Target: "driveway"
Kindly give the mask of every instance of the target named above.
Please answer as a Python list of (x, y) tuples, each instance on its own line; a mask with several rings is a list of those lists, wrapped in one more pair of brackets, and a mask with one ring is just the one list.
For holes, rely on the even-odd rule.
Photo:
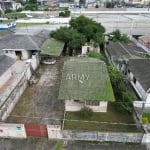
[(59, 59), (56, 64), (52, 65), (45, 65), (41, 64), (38, 69), (35, 73), (34, 77), (35, 77), (36, 84), (29, 85), (21, 97), (19, 101), (13, 111), (8, 118), (6, 122), (9, 123), (27, 123), (48, 124), (60, 124), (60, 119), (62, 119), (64, 110), (64, 103), (61, 101), (57, 99), (61, 77), (62, 67), (63, 69), (64, 58), (59, 58)]

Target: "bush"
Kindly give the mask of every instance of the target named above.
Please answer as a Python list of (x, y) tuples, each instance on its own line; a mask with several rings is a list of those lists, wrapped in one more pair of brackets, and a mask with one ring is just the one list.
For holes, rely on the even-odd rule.
[(147, 117), (143, 117), (142, 120), (143, 124), (148, 124), (149, 122)]
[(100, 53), (95, 51), (92, 51), (88, 53), (88, 55), (89, 57), (98, 58), (104, 61), (106, 61), (105, 57)]
[(93, 110), (91, 108), (87, 107), (83, 107), (80, 111), (79, 114), (81, 118), (86, 119), (91, 118), (93, 115)]

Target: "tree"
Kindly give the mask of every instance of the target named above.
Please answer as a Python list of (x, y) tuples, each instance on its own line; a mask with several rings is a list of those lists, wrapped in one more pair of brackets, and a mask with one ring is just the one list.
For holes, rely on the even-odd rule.
[(106, 8), (114, 8), (114, 6), (115, 4), (111, 2), (106, 2)]
[[(94, 21), (91, 19), (82, 15), (74, 19), (71, 19), (70, 23), (69, 21), (70, 27), (75, 29), (79, 32), (83, 34), (87, 37), (88, 41), (91, 39), (93, 39), (94, 34), (98, 32), (102, 33), (102, 35), (105, 31), (105, 28), (99, 23), (98, 23), (95, 21)], [(91, 33), (88, 33), (89, 32)]]
[(56, 29), (58, 30), (52, 32), (51, 35), (52, 37), (65, 43), (65, 45), (69, 50), (69, 54), (72, 55), (74, 50), (76, 54), (81, 51), (81, 47), (87, 42), (91, 42), (92, 41), (98, 43), (98, 45), (102, 45), (104, 42), (104, 35), (105, 29), (101, 24), (96, 22), (91, 19), (88, 18), (84, 16), (80, 16), (74, 19), (71, 19), (70, 23), (69, 21), (70, 27), (61, 27), (60, 29)]
[(118, 41), (128, 43), (130, 41), (129, 37), (125, 34), (121, 34), (120, 30), (118, 29), (116, 29), (116, 30), (109, 34), (108, 33), (109, 40), (114, 41), (112, 42), (117, 42)]
[(68, 10), (64, 10), (66, 11), (61, 11), (59, 14), (59, 16), (65, 17), (69, 17), (70, 15), (70, 11)]
[(50, 35), (54, 38), (65, 43), (68, 49), (69, 55), (71, 55), (72, 57), (73, 51), (74, 50), (75, 50), (77, 54), (78, 51), (79, 53), (82, 46), (86, 41), (86, 40), (85, 36), (81, 34), (78, 32), (76, 31), (78, 30), (68, 28), (66, 27), (61, 27), (61, 28), (55, 31), (52, 31)]

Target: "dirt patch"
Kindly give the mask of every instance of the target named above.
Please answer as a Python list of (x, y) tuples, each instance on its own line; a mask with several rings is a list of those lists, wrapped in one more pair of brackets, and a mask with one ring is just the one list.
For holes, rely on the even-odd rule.
[(61, 76), (63, 65), (65, 58), (59, 58), (56, 64), (52, 65), (45, 65), (41, 64), (38, 69), (37, 68), (36, 74), (38, 78), (38, 82), (27, 87), (27, 88), (21, 97), (19, 101), (13, 111), (8, 118), (6, 122), (13, 123), (29, 123), (50, 124), (60, 124), (63, 116), (64, 108), (64, 103), (61, 101), (57, 99), (58, 95), (61, 78)]

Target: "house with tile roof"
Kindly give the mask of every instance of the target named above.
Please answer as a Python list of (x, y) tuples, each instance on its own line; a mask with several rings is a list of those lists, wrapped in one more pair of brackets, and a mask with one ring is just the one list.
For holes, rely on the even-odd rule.
[(134, 43), (125, 43), (115, 42), (117, 43), (110, 42), (108, 46), (107, 44), (107, 48), (105, 52), (107, 57), (110, 64), (112, 64), (125, 74), (127, 78), (131, 84), (137, 94), (142, 101), (146, 101), (145, 102), (150, 104), (150, 59), (143, 58), (143, 55), (141, 55), (147, 52), (141, 48), (141, 47), (136, 46)]
[(94, 112), (106, 112), (107, 110), (107, 106), (108, 102), (112, 102), (115, 101), (115, 100), (112, 88), (107, 70), (106, 65), (102, 60), (85, 57), (80, 57), (78, 58), (72, 58), (69, 60), (65, 62), (62, 74), (62, 76), (59, 93), (58, 99), (60, 100), (64, 100), (65, 102), (65, 110), (68, 111), (79, 111), (82, 107), (86, 106), (92, 108)]
[(31, 58), (32, 55), (36, 53), (39, 53), (41, 49), (42, 44), (47, 40), (49, 36), (49, 32), (45, 31), (47, 30), (43, 30), (38, 33), (39, 34), (33, 35), (13, 35), (15, 34), (8, 35), (0, 39), (0, 50), (3, 50), (5, 54), (6, 55), (11, 57), (15, 59), (21, 59), (23, 60)]
[(141, 99), (142, 100), (146, 102), (147, 104), (148, 102), (150, 107), (150, 59), (130, 59), (130, 60), (127, 67), (127, 75), (130, 81), (130, 82), (138, 95)]

